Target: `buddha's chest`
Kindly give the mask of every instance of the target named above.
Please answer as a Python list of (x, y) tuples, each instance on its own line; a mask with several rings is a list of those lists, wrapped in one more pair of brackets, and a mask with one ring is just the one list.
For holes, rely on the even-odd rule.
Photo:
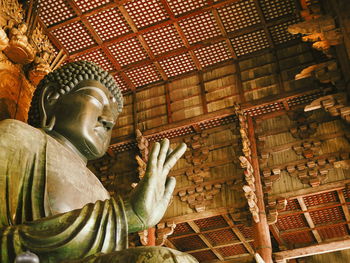
[(53, 214), (62, 213), (81, 208), (88, 203), (93, 203), (99, 200), (104, 200), (110, 198), (109, 194), (100, 182), (92, 172), (86, 168), (85, 164), (80, 161), (75, 154), (66, 149), (54, 142), (49, 141), (47, 146), (46, 167), (46, 183), (45, 210)]

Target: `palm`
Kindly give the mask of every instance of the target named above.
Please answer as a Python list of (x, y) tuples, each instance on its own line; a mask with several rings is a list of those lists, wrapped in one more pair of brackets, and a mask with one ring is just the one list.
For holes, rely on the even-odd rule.
[(149, 227), (158, 223), (163, 216), (168, 205), (174, 189), (175, 187), (176, 181), (174, 177), (167, 177), (170, 170), (184, 153), (186, 150), (186, 145), (183, 143), (177, 147), (174, 151), (170, 151), (168, 139), (164, 139), (161, 144), (155, 143), (150, 155), (147, 165), (145, 176), (131, 194), (130, 201), (131, 206), (134, 212), (144, 224), (144, 227)]

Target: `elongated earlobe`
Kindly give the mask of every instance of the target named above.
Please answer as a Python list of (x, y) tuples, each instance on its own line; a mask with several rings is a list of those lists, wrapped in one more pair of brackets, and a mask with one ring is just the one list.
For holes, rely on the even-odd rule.
[(51, 95), (49, 92), (50, 86), (48, 85), (44, 87), (41, 95), (39, 107), (39, 111), (41, 119), (40, 127), (46, 132), (52, 131), (53, 128), (55, 124), (55, 116), (48, 116), (47, 111), (48, 113), (48, 108), (55, 104), (59, 96), (52, 96), (52, 92)]

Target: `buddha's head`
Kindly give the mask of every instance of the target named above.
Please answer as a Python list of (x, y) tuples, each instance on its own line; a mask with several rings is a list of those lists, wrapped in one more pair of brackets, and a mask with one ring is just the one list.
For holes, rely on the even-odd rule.
[(46, 76), (39, 84), (34, 94), (28, 118), (28, 123), (37, 128), (41, 128), (54, 137), (58, 138), (74, 150), (77, 150), (82, 157), (88, 160), (99, 158), (106, 152), (110, 142), (113, 127), (118, 116), (122, 109), (123, 105), (122, 95), (112, 76), (93, 63), (82, 61), (70, 63), (54, 71)]

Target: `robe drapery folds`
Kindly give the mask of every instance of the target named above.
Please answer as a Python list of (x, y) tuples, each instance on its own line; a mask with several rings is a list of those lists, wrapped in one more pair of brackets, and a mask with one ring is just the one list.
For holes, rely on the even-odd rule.
[[(47, 165), (48, 154), (47, 149), (53, 149), (52, 139), (42, 131), (19, 121), (11, 120), (0, 121), (0, 236), (1, 262), (13, 262), (16, 255), (24, 251), (28, 250), (38, 255), (41, 262), (59, 262), (71, 259), (81, 259), (99, 252), (107, 253), (124, 249), (127, 245), (127, 225), (123, 203), (121, 199), (110, 199), (87, 204), (83, 208), (52, 216), (50, 202), (47, 192), (47, 180), (49, 169)], [(59, 154), (65, 154), (61, 150)]]

